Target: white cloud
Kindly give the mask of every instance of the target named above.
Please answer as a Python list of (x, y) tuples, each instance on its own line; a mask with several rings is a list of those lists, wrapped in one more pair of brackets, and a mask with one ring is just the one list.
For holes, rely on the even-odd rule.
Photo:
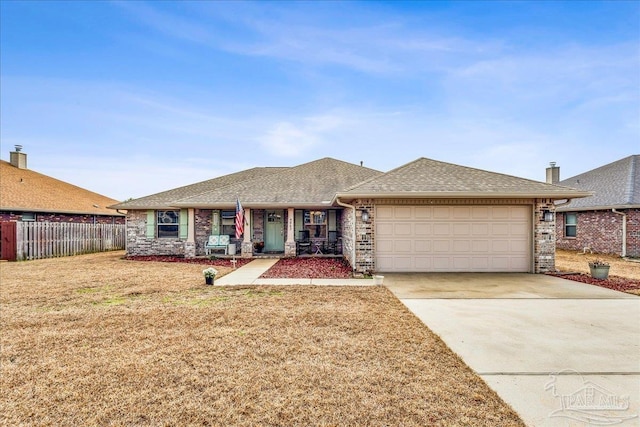
[(267, 131), (265, 135), (259, 138), (262, 145), (269, 153), (278, 157), (287, 157), (298, 158), (310, 154), (312, 150), (326, 143), (334, 137), (342, 128), (345, 120), (334, 113), (324, 114), (302, 118), (297, 120), (297, 124), (287, 120), (280, 121), (276, 123)]

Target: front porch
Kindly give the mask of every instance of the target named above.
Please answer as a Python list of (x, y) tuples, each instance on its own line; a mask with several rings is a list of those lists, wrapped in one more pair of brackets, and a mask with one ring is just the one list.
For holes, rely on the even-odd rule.
[[(261, 258), (276, 257), (280, 258), (314, 256), (319, 257), (343, 257), (342, 226), (342, 209), (299, 209), (295, 208), (279, 209), (256, 209), (244, 208), (244, 232), (240, 239), (235, 239), (235, 210), (218, 210), (196, 209), (194, 213), (195, 221), (194, 239), (195, 253), (191, 256), (212, 256), (228, 258), (238, 257), (247, 258)], [(228, 243), (228, 247), (212, 248), (206, 244), (212, 237), (216, 241), (218, 236)]]

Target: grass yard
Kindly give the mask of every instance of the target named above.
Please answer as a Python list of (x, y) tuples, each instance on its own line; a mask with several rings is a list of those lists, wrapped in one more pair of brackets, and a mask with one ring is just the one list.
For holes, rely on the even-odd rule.
[(202, 265), (127, 261), (121, 252), (15, 263), (0, 263), (0, 425), (323, 425), (467, 425), (472, 426), (523, 425), (517, 415), (384, 287), (213, 287), (203, 285)]

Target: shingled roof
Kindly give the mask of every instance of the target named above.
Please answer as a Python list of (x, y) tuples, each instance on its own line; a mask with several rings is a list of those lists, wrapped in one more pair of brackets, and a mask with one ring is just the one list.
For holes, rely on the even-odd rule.
[(629, 208), (640, 208), (640, 155), (632, 155), (576, 176), (560, 181), (558, 184), (592, 192), (592, 196), (581, 199), (572, 200), (569, 204), (559, 207), (557, 211), (592, 210), (618, 208), (622, 209)]
[(117, 202), (116, 200), (25, 168), (19, 168), (6, 161), (0, 160), (0, 210), (7, 211), (47, 212), (75, 214), (118, 216), (122, 215), (106, 207)]
[(331, 158), (324, 158), (294, 167), (258, 167), (163, 192), (110, 206), (115, 209), (164, 209), (181, 207), (200, 208), (233, 208), (237, 197), (245, 207), (251, 208), (266, 207), (318, 207), (330, 205), (336, 192), (343, 188), (347, 188), (372, 177), (380, 175), (382, 172)]
[(194, 195), (175, 202), (173, 206), (184, 207), (222, 207), (234, 204), (237, 196), (245, 207), (316, 207), (329, 206), (337, 191), (382, 174), (380, 171), (330, 158), (324, 158), (317, 160), (254, 179), (235, 183), (209, 192)]
[[(257, 167), (247, 170), (218, 177), (208, 180), (173, 189), (114, 205), (110, 208), (117, 209), (167, 209), (176, 207), (175, 203), (180, 200), (198, 195), (236, 184), (242, 182), (250, 182), (256, 179), (262, 179), (270, 175), (289, 169), (286, 167)], [(235, 205), (235, 195), (232, 199), (226, 201), (228, 204)]]
[(456, 197), (490, 198), (529, 197), (558, 199), (588, 196), (590, 193), (569, 188), (512, 176), (448, 163), (425, 158), (420, 158), (402, 166), (342, 192), (338, 192), (337, 196), (346, 200), (361, 197), (389, 198), (393, 197), (412, 198), (433, 198)]

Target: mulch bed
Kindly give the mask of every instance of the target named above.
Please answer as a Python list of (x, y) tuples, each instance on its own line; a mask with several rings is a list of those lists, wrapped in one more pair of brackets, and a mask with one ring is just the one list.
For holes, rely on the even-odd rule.
[[(176, 256), (127, 256), (123, 259), (134, 261), (170, 262), (181, 263), (227, 267), (233, 267), (231, 259), (223, 258), (215, 258), (211, 259), (207, 258), (187, 258)], [(236, 258), (236, 267), (238, 268), (243, 266), (252, 261), (252, 259), (242, 258)]]
[(279, 261), (261, 276), (261, 278), (316, 278), (339, 279), (345, 279), (352, 278), (352, 270), (342, 258), (284, 258)]
[(558, 277), (583, 283), (590, 284), (618, 291), (625, 292), (640, 290), (640, 281), (633, 279), (624, 278), (615, 276), (609, 276), (609, 278), (603, 280), (594, 278), (589, 275), (581, 273), (570, 274), (562, 273), (550, 273), (549, 275)]

